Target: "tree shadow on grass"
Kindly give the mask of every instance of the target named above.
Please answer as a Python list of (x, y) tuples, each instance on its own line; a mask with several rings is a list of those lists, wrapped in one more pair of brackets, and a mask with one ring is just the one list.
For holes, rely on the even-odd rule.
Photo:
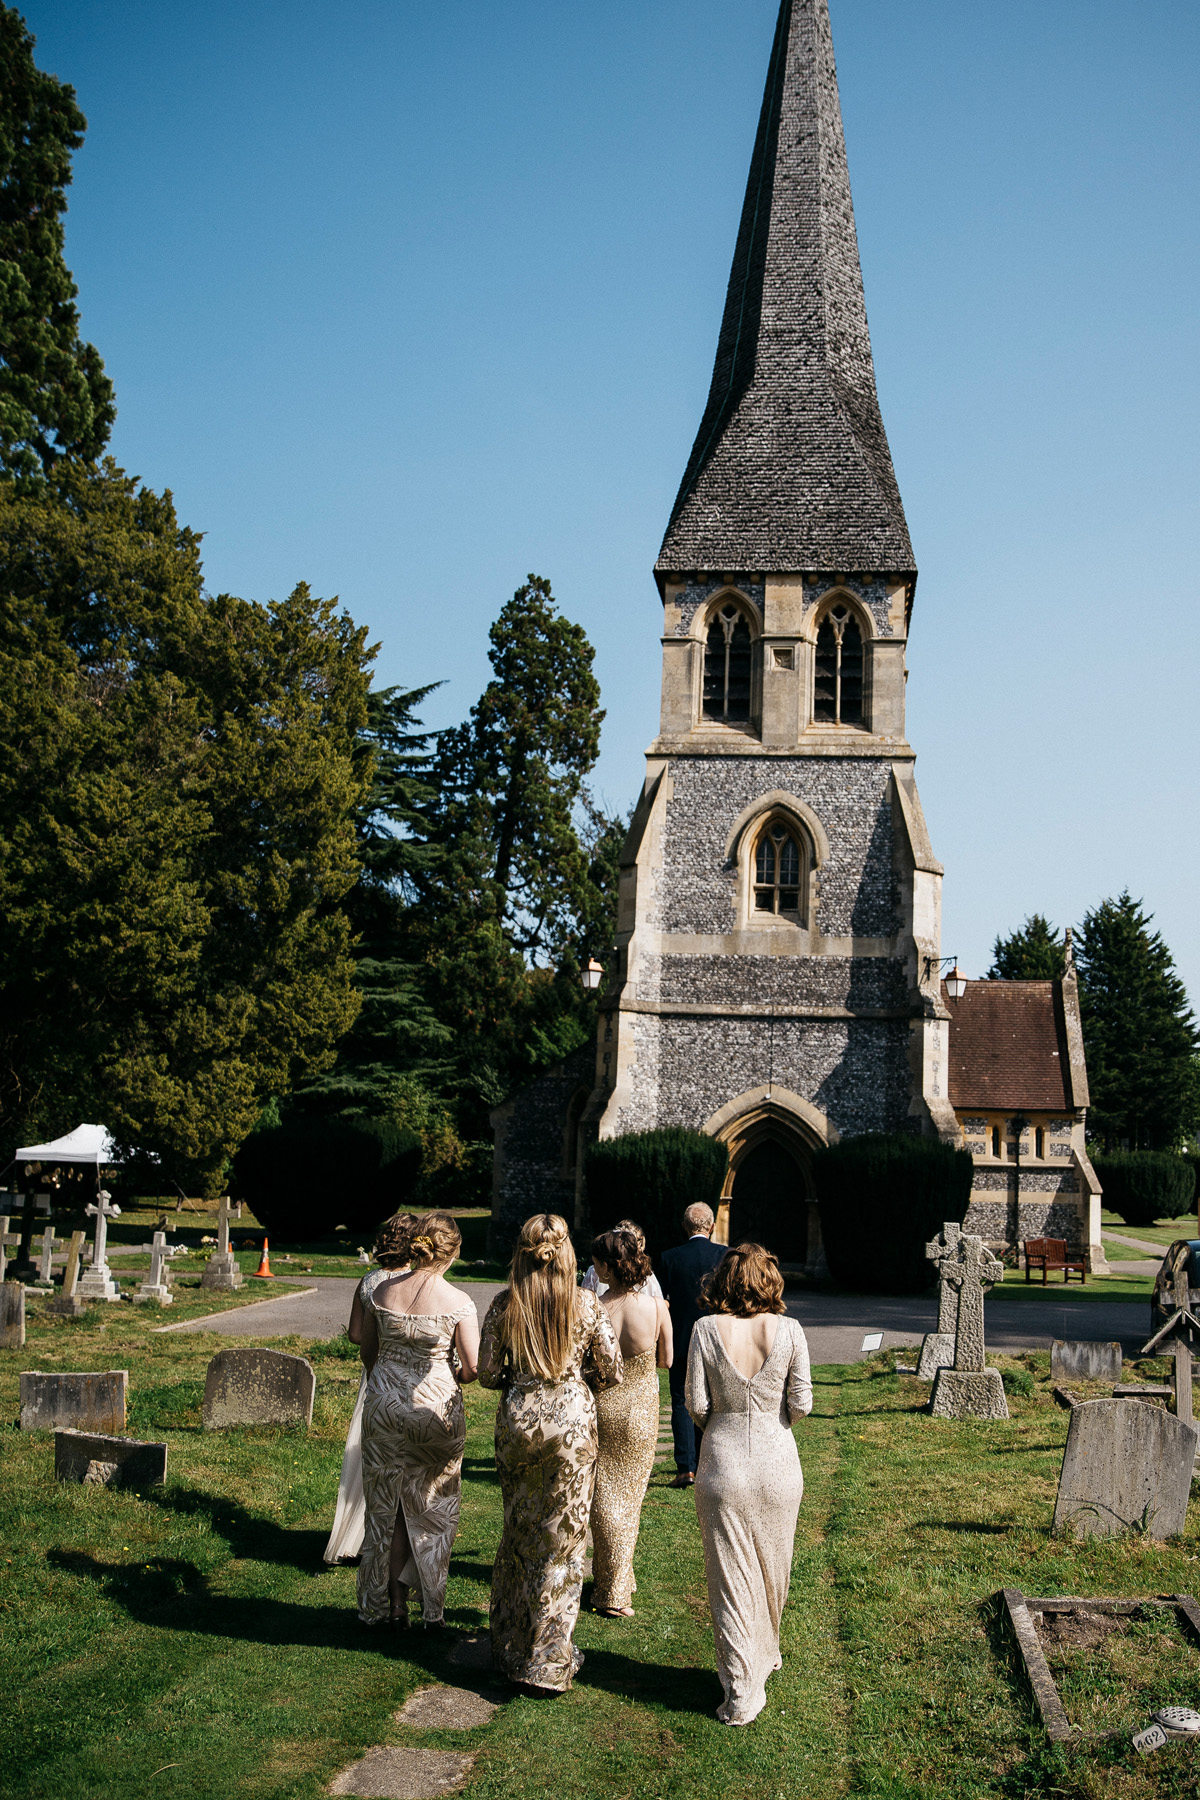
[(206, 1490), (177, 1486), (164, 1489), (142, 1491), (142, 1502), (184, 1517), (206, 1519), (217, 1536), (225, 1540), (235, 1557), (294, 1568), (308, 1574), (323, 1572), (333, 1565), (324, 1564), (323, 1553), (329, 1534), (321, 1530), (289, 1529), (252, 1512), (238, 1502), (225, 1499)]
[(722, 1700), (724, 1694), (714, 1669), (692, 1665), (676, 1666), (643, 1661), (618, 1651), (590, 1647), (585, 1650), (585, 1663), (575, 1681), (578, 1686), (596, 1688), (625, 1698), (635, 1694), (641, 1702), (654, 1704), (677, 1713), (712, 1715)]

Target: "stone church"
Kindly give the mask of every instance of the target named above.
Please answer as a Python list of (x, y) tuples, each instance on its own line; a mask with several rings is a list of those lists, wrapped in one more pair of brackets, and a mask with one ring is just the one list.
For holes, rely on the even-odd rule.
[(877, 398), (826, 0), (782, 0), (707, 401), (654, 570), (663, 609), (661, 718), (622, 861), (618, 942), (604, 979), (596, 1053), (582, 1051), (496, 1111), (495, 1237), (503, 1244), (527, 1212), (544, 1206), (581, 1220), (580, 1144), (594, 1137), (682, 1124), (721, 1137), (732, 1159), (717, 1237), (760, 1239), (788, 1263), (818, 1274), (824, 1266), (810, 1174), (813, 1150), (853, 1133), (905, 1130), (963, 1140), (947, 1090), (949, 1016), (939, 977), (941, 868), (929, 842), (905, 728), (906, 643), (917, 581), (914, 558)]

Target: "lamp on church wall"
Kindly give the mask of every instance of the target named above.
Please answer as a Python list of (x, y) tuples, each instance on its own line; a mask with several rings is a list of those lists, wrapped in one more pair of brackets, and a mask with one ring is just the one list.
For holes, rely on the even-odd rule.
[(962, 997), (967, 984), (967, 979), (959, 969), (956, 954), (936, 959), (931, 956), (926, 956), (925, 969), (926, 980), (931, 979), (936, 971), (940, 973), (943, 966), (947, 964), (952, 965), (948, 974), (943, 978), (949, 998), (956, 1000)]
[(580, 981), (585, 992), (592, 992), (598, 989), (603, 979), (603, 966), (594, 958), (589, 958), (580, 973)]

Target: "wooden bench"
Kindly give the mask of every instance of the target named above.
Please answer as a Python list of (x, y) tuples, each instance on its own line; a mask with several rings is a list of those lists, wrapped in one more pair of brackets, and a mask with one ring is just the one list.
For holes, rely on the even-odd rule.
[(1069, 1256), (1066, 1240), (1051, 1238), (1037, 1238), (1024, 1241), (1026, 1283), (1030, 1282), (1031, 1270), (1041, 1268), (1042, 1284), (1046, 1285), (1048, 1272), (1062, 1270), (1065, 1284), (1069, 1282), (1072, 1272), (1078, 1272), (1082, 1284), (1086, 1284), (1086, 1261), (1084, 1257)]

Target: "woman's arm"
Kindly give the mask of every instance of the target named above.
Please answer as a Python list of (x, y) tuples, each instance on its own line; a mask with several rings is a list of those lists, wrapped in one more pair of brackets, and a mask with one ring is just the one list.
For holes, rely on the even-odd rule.
[(689, 1414), (695, 1425), (704, 1428), (713, 1410), (702, 1347), (702, 1332), (698, 1325), (691, 1335), (685, 1384), (685, 1403)]
[(587, 1353), (593, 1374), (589, 1385), (599, 1388), (619, 1385), (624, 1379), (624, 1363), (612, 1322), (604, 1305), (592, 1298), (595, 1322)]
[(351, 1315), (346, 1332), (351, 1342), (359, 1346), (361, 1360), (367, 1373), (371, 1371), (378, 1354), (378, 1334), (373, 1313), (368, 1305), (364, 1303), (362, 1290), (363, 1284), (360, 1279), (353, 1296)]
[[(802, 1328), (797, 1325), (792, 1333), (792, 1354), (785, 1387), (785, 1402), (789, 1421), (792, 1425), (801, 1417), (811, 1413), (813, 1402), (813, 1393), (810, 1369), (810, 1361), (806, 1338)], [(779, 1328), (784, 1328), (782, 1320)]]
[(481, 1385), (490, 1389), (497, 1389), (503, 1386), (504, 1349), (500, 1341), (499, 1320), (507, 1300), (507, 1288), (495, 1297), (487, 1312), (481, 1332), (477, 1362), (477, 1375)]
[(352, 1302), (351, 1312), (347, 1330), (347, 1334), (351, 1342), (357, 1345), (362, 1343), (363, 1326), (365, 1311), (362, 1294), (362, 1279), (356, 1286)]
[(455, 1342), (460, 1366), (455, 1377), (461, 1387), (475, 1380), (479, 1371), (480, 1329), (477, 1313), (472, 1308), (471, 1312), (459, 1321), (455, 1334)]
[(673, 1362), (673, 1331), (670, 1313), (665, 1301), (660, 1296), (656, 1301), (658, 1324), (656, 1366), (669, 1369)]

